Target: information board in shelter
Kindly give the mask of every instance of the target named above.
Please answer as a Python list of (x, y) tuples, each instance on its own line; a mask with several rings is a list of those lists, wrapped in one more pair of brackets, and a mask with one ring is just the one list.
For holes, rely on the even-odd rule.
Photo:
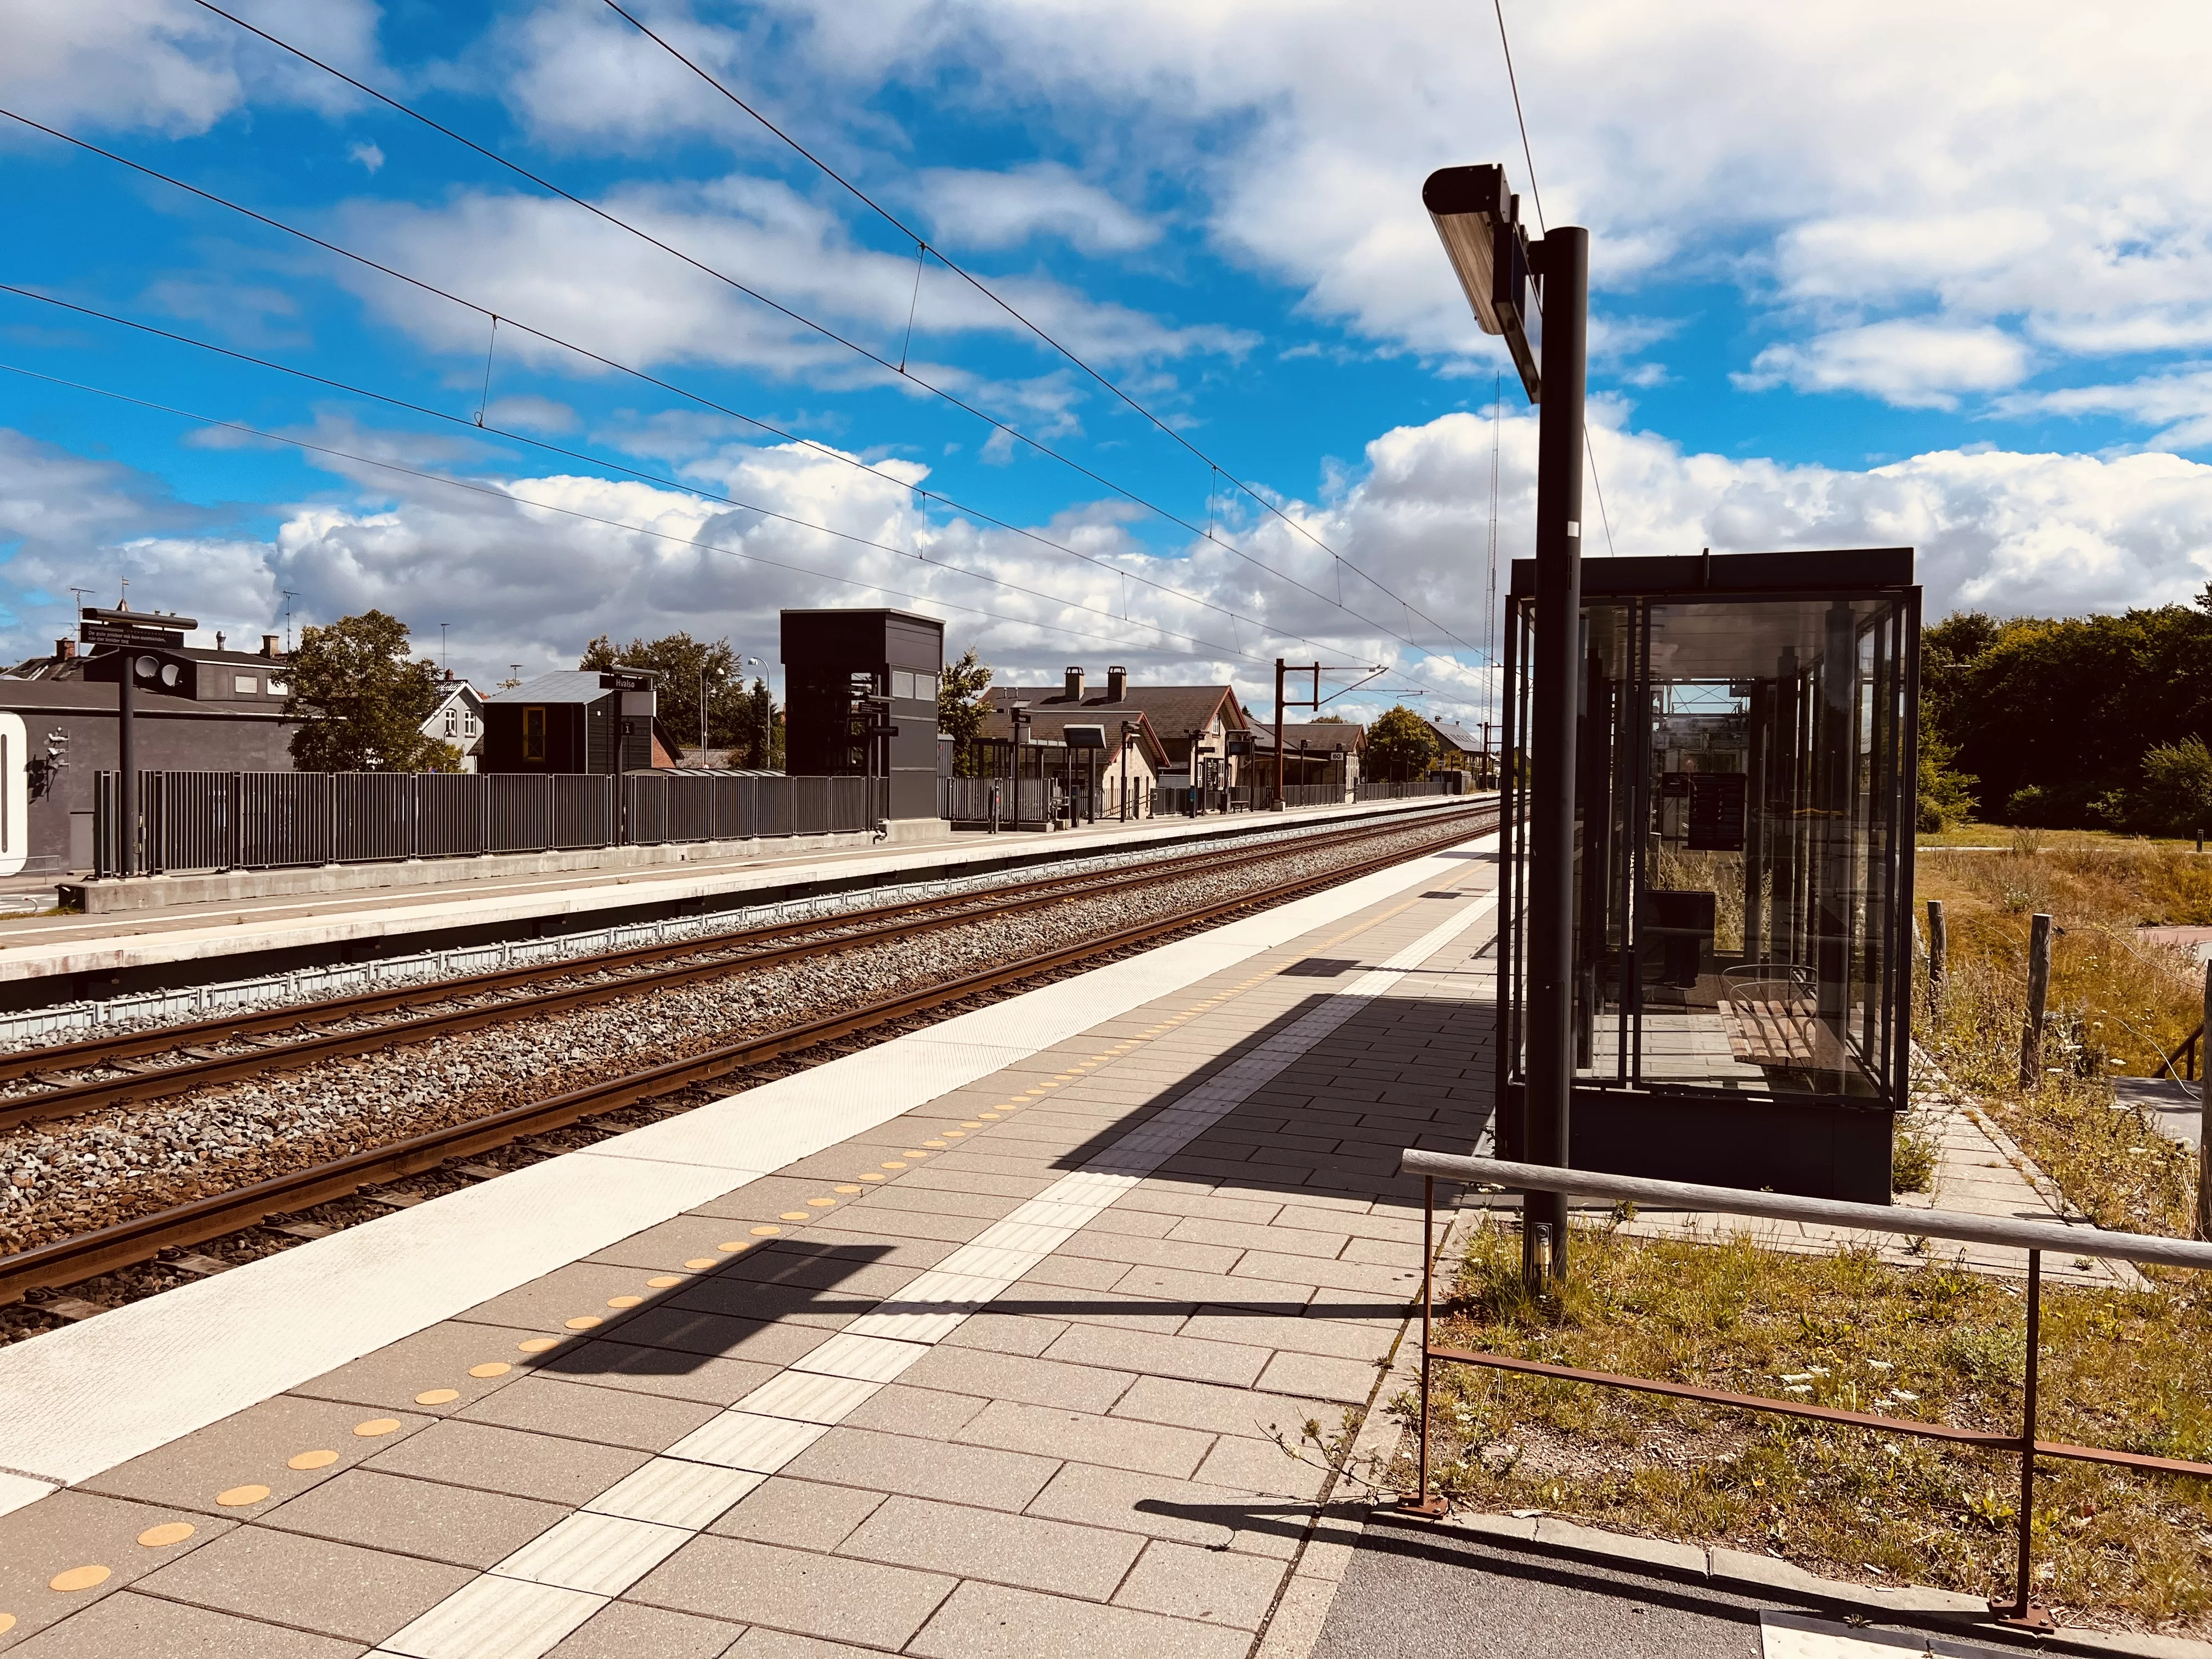
[(1689, 775), (1689, 807), (1686, 845), (1689, 850), (1741, 851), (1745, 846), (1747, 793), (1747, 779), (1742, 773), (1695, 773)]

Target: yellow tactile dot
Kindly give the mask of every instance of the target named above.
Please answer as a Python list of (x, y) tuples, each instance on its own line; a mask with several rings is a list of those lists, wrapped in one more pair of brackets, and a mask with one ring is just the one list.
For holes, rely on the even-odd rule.
[(228, 1507), (247, 1506), (262, 1501), (269, 1497), (270, 1489), (264, 1485), (246, 1484), (228, 1489), (216, 1494), (216, 1502), (220, 1505)]
[(854, 1184), (846, 1183), (838, 1185), (832, 1189), (837, 1193), (849, 1195), (860, 1192), (863, 1188)]
[[(700, 1271), (719, 1265), (714, 1258), (699, 1257), (687, 1260), (683, 1265), (689, 1270)], [(734, 1247), (728, 1243), (717, 1247), (725, 1251), (731, 1250)]]
[(641, 1305), (645, 1299), (641, 1295), (623, 1295), (607, 1299), (606, 1305), (611, 1308), (626, 1309)]
[[(672, 1288), (687, 1282), (689, 1274), (669, 1273), (653, 1276), (647, 1281), (648, 1288), (658, 1289)], [(702, 1265), (714, 1265), (710, 1261)]]
[(338, 1461), (338, 1455), (334, 1449), (317, 1449), (297, 1454), (286, 1461), (288, 1468), (298, 1471), (310, 1471), (328, 1467)]
[(963, 1121), (963, 1129), (975, 1129), (981, 1127), (981, 1122), (975, 1121)]
[(787, 1221), (805, 1221), (811, 1218), (803, 1209), (787, 1212), (780, 1212), (780, 1219)]
[(862, 1173), (857, 1177), (859, 1181), (866, 1182), (879, 1182), (888, 1178), (882, 1174), (873, 1171)]
[(916, 1161), (924, 1160), (931, 1155), (927, 1150), (906, 1149), (902, 1155), (908, 1159)]
[(1002, 1115), (999, 1112), (992, 1111), (980, 1114), (980, 1117), (988, 1121), (995, 1121)]
[(161, 1524), (147, 1529), (137, 1535), (137, 1543), (148, 1547), (161, 1547), (182, 1541), (194, 1534), (196, 1528), (191, 1523), (178, 1522)]
[(517, 1345), (519, 1350), (526, 1353), (538, 1353), (546, 1352), (559, 1346), (559, 1339), (547, 1338), (534, 1338), (523, 1340)]
[(805, 1201), (809, 1207), (818, 1208), (834, 1207), (837, 1202), (836, 1199), (826, 1197), (815, 1197)]
[(925, 1146), (933, 1149), (941, 1150), (945, 1148), (945, 1143), (941, 1139), (930, 1139), (923, 1143)]
[(965, 1138), (966, 1131), (963, 1130), (949, 1130), (943, 1132), (947, 1139)]
[(385, 1418), (366, 1419), (354, 1427), (353, 1433), (359, 1437), (377, 1437), (397, 1431), (403, 1425), (398, 1419)]
[(726, 1253), (735, 1254), (750, 1248), (752, 1241), (746, 1239), (724, 1241), (716, 1248)]
[(58, 1591), (77, 1591), (93, 1588), (105, 1582), (112, 1574), (112, 1568), (99, 1565), (88, 1565), (68, 1570), (53, 1577), (49, 1582), (49, 1589)]
[(425, 1406), (435, 1406), (449, 1403), (459, 1398), (459, 1390), (449, 1388), (426, 1390), (415, 1396), (415, 1403)]
[(894, 1160), (882, 1163), (879, 1166), (882, 1170), (902, 1170), (908, 1166), (905, 1162)]
[(14, 1629), (17, 1622), (16, 1617), (10, 1613), (0, 1613), (0, 1634), (4, 1634)]
[(482, 1379), (494, 1378), (507, 1374), (513, 1367), (506, 1362), (487, 1362), (470, 1368), (467, 1374), (471, 1377)]
[(770, 1237), (779, 1236), (783, 1231), (781, 1227), (775, 1224), (762, 1224), (748, 1230), (754, 1237)]
[(603, 1317), (597, 1316), (580, 1316), (563, 1321), (566, 1328), (579, 1331), (592, 1328), (604, 1322)]

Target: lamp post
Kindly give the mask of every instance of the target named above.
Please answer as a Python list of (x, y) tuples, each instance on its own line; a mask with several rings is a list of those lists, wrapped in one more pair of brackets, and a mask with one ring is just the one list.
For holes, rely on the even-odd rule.
[[(1540, 418), (1536, 529), (1536, 630), (1531, 738), (1537, 763), (1530, 780), (1522, 1109), (1519, 1155), (1531, 1163), (1568, 1165), (1571, 1069), (1577, 690), (1580, 637), (1580, 559), (1589, 237), (1584, 228), (1555, 227), (1532, 246), (1517, 220), (1518, 198), (1510, 192), (1502, 166), (1440, 168), (1425, 182), (1423, 198), (1477, 320), (1486, 332), (1504, 337)], [(1566, 1268), (1566, 1200), (1559, 1194), (1528, 1194), (1523, 1200), (1524, 1277), (1563, 1279)]]

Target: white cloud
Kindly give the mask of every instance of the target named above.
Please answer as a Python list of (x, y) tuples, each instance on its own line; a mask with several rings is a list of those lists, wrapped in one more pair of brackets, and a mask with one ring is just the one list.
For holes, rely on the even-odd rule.
[(1062, 165), (1043, 161), (1002, 172), (936, 168), (923, 171), (919, 184), (935, 236), (954, 249), (1016, 247), (1039, 234), (1061, 237), (1083, 252), (1094, 254), (1123, 252), (1150, 246), (1161, 235), (1160, 228)]
[(1747, 391), (1786, 385), (1802, 392), (1861, 391), (1904, 407), (1954, 409), (1960, 391), (1994, 392), (2016, 386), (2029, 372), (2028, 355), (2023, 344), (1996, 329), (1950, 327), (1899, 319), (1824, 333), (1804, 343), (1781, 343), (1765, 348), (1755, 358), (1750, 372), (1731, 377)]
[(380, 148), (372, 142), (355, 142), (348, 146), (347, 153), (348, 158), (360, 164), (373, 176), (384, 166), (386, 158)]
[(2170, 372), (2141, 378), (2128, 383), (2085, 386), (2033, 393), (2018, 393), (1996, 400), (1996, 412), (2011, 416), (2051, 414), (2067, 416), (2112, 415), (2161, 428), (2148, 441), (2150, 447), (2187, 450), (2212, 446), (2212, 365), (2191, 362)]
[[(185, 0), (0, 0), (0, 102), (55, 124), (148, 129), (177, 137), (203, 132), (251, 98), (298, 104), (335, 112), (357, 96), (336, 82)], [(374, 69), (377, 11), (374, 0), (323, 0), (307, 7), (279, 6), (268, 0), (240, 0), (236, 12), (313, 53), (351, 70)]]

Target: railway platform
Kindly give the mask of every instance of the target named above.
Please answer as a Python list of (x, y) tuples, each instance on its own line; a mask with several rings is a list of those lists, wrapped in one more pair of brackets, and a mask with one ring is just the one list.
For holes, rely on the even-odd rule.
[(1043, 868), (1079, 857), (1191, 846), (1303, 826), (1343, 824), (1466, 808), (1467, 798), (1425, 798), (1301, 810), (1097, 823), (1067, 831), (975, 834), (872, 848), (803, 850), (664, 864), (516, 874), (483, 874), (471, 860), (447, 860), (448, 873), (420, 865), (427, 878), (404, 888), (226, 899), (92, 915), (53, 914), (0, 917), (0, 1010), (38, 1007), (75, 999), (108, 997), (504, 939), (537, 937), (621, 923), (957, 876)]
[(1401, 1147), (1472, 1148), (1491, 1096), (1494, 837), (1483, 837), (1379, 871), (0, 1351), (0, 1648), (41, 1659), (112, 1654), (520, 1659), (623, 1655), (782, 1659), (892, 1652), (952, 1658), (1127, 1653), (1304, 1659), (1333, 1589), (1310, 1549), (1333, 1482), (1322, 1452), (1377, 1403), (1419, 1285), (1419, 1190), (1395, 1172)]

